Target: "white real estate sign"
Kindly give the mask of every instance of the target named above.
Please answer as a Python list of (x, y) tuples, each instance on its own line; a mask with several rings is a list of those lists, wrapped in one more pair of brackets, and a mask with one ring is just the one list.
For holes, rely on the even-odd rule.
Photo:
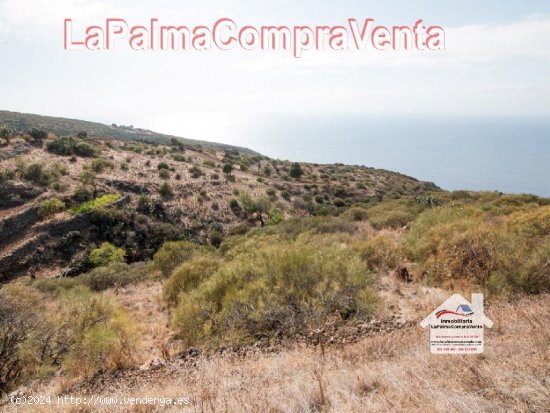
[(472, 294), (472, 304), (459, 294), (454, 294), (420, 323), (423, 328), (430, 327), (430, 351), (434, 354), (479, 354), (483, 352), (484, 348), (484, 327), (492, 328), (493, 323), (484, 315), (483, 306), (483, 294)]

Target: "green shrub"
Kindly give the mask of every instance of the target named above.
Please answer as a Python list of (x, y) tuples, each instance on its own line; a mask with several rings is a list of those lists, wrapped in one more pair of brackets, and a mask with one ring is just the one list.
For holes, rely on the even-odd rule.
[[(495, 209), (485, 212), (478, 206), (451, 205), (426, 211), (413, 222), (403, 244), (408, 257), (423, 265), (427, 279), (451, 287), (455, 286), (476, 285), (493, 294), (523, 293), (541, 293), (550, 291), (550, 277), (548, 272), (550, 257), (550, 249), (546, 247), (550, 242), (545, 219), (547, 211), (543, 208), (536, 206), (529, 211), (518, 211), (506, 217), (494, 217)], [(502, 213), (509, 213), (501, 209)]]
[(159, 191), (160, 195), (164, 198), (171, 198), (174, 194), (171, 186), (167, 182), (163, 182), (160, 186)]
[(173, 160), (177, 162), (186, 162), (187, 160), (187, 159), (184, 155), (178, 154), (173, 154), (172, 157)]
[(41, 203), (38, 209), (38, 216), (42, 219), (44, 219), (52, 216), (59, 212), (63, 211), (65, 208), (65, 203), (57, 198), (52, 198), (41, 202)]
[(296, 162), (292, 164), (292, 165), (289, 172), (289, 175), (293, 178), (299, 179), (304, 173), (302, 168), (300, 164)]
[(28, 132), (29, 136), (36, 142), (40, 142), (45, 140), (48, 136), (47, 132), (34, 128)]
[(364, 208), (356, 206), (354, 206), (345, 211), (342, 215), (342, 217), (351, 221), (363, 221), (367, 219), (368, 219), (368, 211)]
[(117, 262), (121, 263), (125, 262), (125, 253), (124, 249), (115, 246), (108, 242), (103, 242), (99, 247), (92, 250), (89, 257), (89, 260), (92, 265), (96, 267), (105, 266)]
[(170, 174), (169, 170), (165, 169), (160, 169), (159, 172), (159, 177), (162, 179), (169, 179), (170, 175)]
[(276, 189), (270, 187), (266, 189), (266, 194), (271, 197), (276, 197), (277, 192)]
[(119, 309), (115, 303), (103, 296), (91, 293), (88, 289), (80, 287), (71, 289), (62, 294), (57, 312), (68, 327), (66, 340), (70, 347), (70, 351), (64, 361), (64, 365), (71, 375), (88, 377), (100, 370), (115, 370), (131, 366), (135, 357), (138, 337), (135, 323), (131, 323), (125, 313)]
[(144, 264), (133, 264), (129, 265), (121, 262), (113, 262), (105, 266), (95, 268), (85, 274), (75, 277), (51, 278), (45, 278), (39, 279), (33, 282), (32, 286), (42, 292), (47, 293), (58, 293), (63, 290), (67, 290), (79, 286), (84, 286), (89, 288), (93, 291), (101, 291), (115, 287), (122, 287), (133, 284), (136, 284), (148, 277), (147, 271)]
[(45, 186), (49, 185), (51, 181), (50, 175), (46, 172), (42, 163), (32, 163), (27, 165), (23, 173), (23, 178), (34, 183), (38, 185)]
[(389, 237), (383, 235), (379, 235), (369, 240), (359, 243), (353, 246), (363, 260), (365, 260), (370, 270), (380, 270), (393, 269), (397, 268), (401, 256), (397, 242)]
[(61, 364), (70, 377), (89, 376), (98, 371), (128, 367), (133, 362), (136, 351), (137, 336), (136, 332), (139, 327), (129, 321), (125, 314), (111, 301), (103, 296), (91, 293), (88, 288), (78, 287), (63, 291), (53, 302), (48, 296), (48, 306), (44, 305), (46, 300), (36, 289), (21, 285), (10, 285), (0, 289), (0, 342), (2, 346), (2, 358), (0, 362), (0, 391), (7, 392), (19, 383), (50, 376)]
[(14, 179), (16, 175), (16, 171), (14, 170), (9, 169), (5, 168), (1, 168), (3, 169), (0, 169), (0, 183), (3, 183), (9, 180), (10, 180)]
[(190, 260), (194, 257), (206, 254), (212, 250), (207, 247), (187, 241), (171, 241), (163, 244), (161, 248), (156, 252), (153, 258), (153, 267), (160, 272), (164, 277), (168, 277), (176, 267)]
[(92, 200), (84, 203), (70, 210), (74, 214), (81, 214), (91, 212), (103, 207), (116, 201), (120, 199), (121, 195), (117, 193), (113, 194), (107, 194)]
[(69, 156), (74, 155), (84, 157), (96, 157), (100, 155), (101, 151), (97, 146), (74, 137), (63, 137), (47, 143), (46, 147), (49, 152), (63, 156)]
[(157, 166), (157, 168), (159, 171), (164, 170), (168, 170), (170, 169), (169, 165), (165, 162), (163, 161), (164, 162), (160, 162)]
[(346, 205), (345, 201), (340, 198), (335, 198), (333, 201), (334, 206), (339, 207), (344, 207)]
[(107, 169), (113, 169), (114, 165), (112, 161), (108, 160), (109, 159), (99, 158), (101, 159), (96, 159), (92, 161), (91, 165), (91, 169), (98, 174), (103, 172)]
[(283, 213), (280, 209), (276, 208), (272, 208), (268, 213), (268, 225), (275, 225), (280, 223), (285, 220), (284, 219), (284, 215)]
[(32, 337), (44, 331), (44, 322), (41, 318), (45, 308), (40, 303), (39, 293), (25, 286), (11, 284), (0, 289), (0, 347), (1, 351), (0, 368), (0, 393), (6, 394), (20, 383), (29, 379), (33, 374), (40, 362), (44, 364), (50, 361), (45, 353), (42, 358)]
[(214, 256), (192, 255), (189, 259), (178, 266), (171, 272), (171, 275), (163, 287), (163, 294), (165, 301), (170, 305), (175, 307), (178, 303), (178, 299), (181, 293), (190, 291), (197, 288), (199, 284), (211, 277), (213, 273), (217, 270), (219, 263), (219, 259)]
[(398, 229), (405, 226), (411, 222), (422, 212), (428, 207), (422, 203), (417, 203), (412, 199), (398, 199), (398, 200), (382, 202), (368, 209), (369, 222), (375, 229), (390, 228)]
[(327, 246), (309, 245), (299, 242), (258, 245), (255, 250), (247, 250), (226, 263), (222, 263), (216, 272), (195, 288), (189, 287), (179, 294), (179, 303), (173, 316), (173, 324), (187, 344), (202, 343), (217, 344), (221, 340), (232, 343), (251, 343), (258, 335), (281, 336), (291, 336), (304, 332), (304, 326), (318, 328), (324, 325), (330, 317), (338, 316), (340, 323), (351, 318), (364, 319), (372, 315), (377, 303), (376, 295), (370, 287), (371, 281), (366, 264), (349, 248), (338, 245)]
[(223, 169), (222, 169), (224, 174), (228, 176), (231, 176), (233, 169), (233, 165), (231, 163), (227, 163), (223, 165)]
[(198, 178), (204, 175), (204, 173), (200, 168), (196, 166), (192, 166), (189, 170), (190, 173), (192, 178)]

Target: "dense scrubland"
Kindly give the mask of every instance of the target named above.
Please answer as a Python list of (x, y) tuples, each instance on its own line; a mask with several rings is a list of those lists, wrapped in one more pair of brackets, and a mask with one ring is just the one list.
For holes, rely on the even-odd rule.
[[(52, 249), (59, 249), (58, 266), (66, 270), (45, 274), (26, 268), (0, 288), (0, 389), (7, 393), (23, 385), (36, 386), (57, 382), (63, 392), (82, 380), (91, 380), (110, 371), (124, 371), (159, 358), (164, 366), (189, 354), (205, 354), (192, 368), (196, 375), (213, 380), (214, 370), (229, 374), (235, 367), (261, 392), (270, 393), (254, 369), (277, 369), (273, 363), (297, 362), (312, 369), (314, 388), (303, 387), (308, 380), (296, 370), (297, 387), (287, 405), (264, 399), (255, 407), (275, 411), (340, 411), (370, 407), (376, 410), (419, 410), (422, 403), (394, 395), (410, 373), (415, 387), (419, 382), (410, 367), (414, 364), (397, 347), (407, 348), (423, 360), (428, 356), (409, 340), (419, 335), (406, 322), (417, 322), (449, 292), (484, 291), (490, 312), (504, 302), (528, 307), (547, 304), (550, 290), (550, 200), (530, 195), (512, 195), (493, 192), (444, 191), (401, 175), (359, 167), (303, 164), (253, 157), (236, 152), (206, 152), (174, 142), (166, 146), (91, 140), (86, 136), (63, 138), (33, 134), (13, 138), (8, 146), (13, 151), (15, 140), (30, 142), (28, 151), (5, 160), (0, 173), (2, 183), (14, 187), (30, 182), (44, 190), (27, 202), (24, 196), (4, 201), (3, 208), (19, 208), (29, 201), (37, 209), (38, 222), (57, 222), (85, 215), (92, 227), (51, 240)], [(533, 370), (525, 380), (539, 389), (538, 396), (529, 392), (513, 402), (518, 411), (542, 411), (549, 384), (539, 371), (547, 352), (548, 329), (543, 325), (532, 343)], [(444, 407), (453, 411), (468, 411), (477, 403), (489, 410), (502, 408), (510, 394), (475, 396), (460, 384), (456, 394), (463, 401), (446, 405), (427, 395), (428, 412)], [(372, 362), (372, 372), (356, 372), (342, 382), (338, 366)], [(201, 411), (217, 411), (227, 394), (218, 398), (200, 393)], [(396, 332), (362, 329), (377, 320), (389, 320)], [(239, 365), (233, 357), (248, 349), (259, 349), (260, 355)], [(447, 386), (440, 377), (432, 377), (437, 393), (442, 395)], [(488, 357), (495, 369), (509, 374), (511, 366), (497, 365), (493, 354)], [(230, 376), (222, 376), (224, 392), (235, 391)], [(342, 397), (345, 380), (354, 382), (349, 398)], [(230, 401), (230, 411), (246, 411), (247, 398), (239, 408)], [(192, 393), (197, 381), (180, 383)], [(427, 377), (433, 374), (428, 367), (415, 364)], [(282, 386), (274, 371), (272, 377), (281, 392)], [(479, 380), (489, 380), (487, 374), (477, 372)], [(458, 358), (465, 368), (472, 368), (464, 358)], [(380, 376), (385, 367), (393, 376)], [(500, 330), (499, 341), (508, 343)], [(292, 380), (289, 371), (280, 374)]]

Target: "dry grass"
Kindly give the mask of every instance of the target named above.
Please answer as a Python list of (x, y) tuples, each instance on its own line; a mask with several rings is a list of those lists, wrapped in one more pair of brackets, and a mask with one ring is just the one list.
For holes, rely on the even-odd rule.
[[(330, 347), (322, 353), (316, 348), (299, 347), (273, 354), (261, 354), (245, 357), (230, 356), (200, 357), (194, 367), (182, 363), (178, 374), (166, 377), (161, 370), (134, 384), (118, 381), (116, 387), (105, 388), (105, 395), (114, 396), (189, 397), (192, 403), (187, 407), (156, 408), (133, 407), (125, 411), (224, 412), (439, 412), (545, 412), (550, 404), (550, 393), (548, 371), (550, 332), (545, 323), (545, 311), (550, 303), (550, 295), (526, 298), (510, 303), (493, 303), (486, 312), (495, 323), (494, 329), (486, 331), (486, 351), (481, 356), (434, 356), (429, 353), (424, 331), (417, 327), (363, 339), (354, 344)], [(20, 411), (60, 411), (34, 408)], [(103, 410), (95, 408), (88, 411), (115, 411), (111, 408)], [(52, 389), (51, 385), (40, 390), (45, 393)], [(77, 411), (66, 407), (63, 411)], [(5, 411), (15, 411), (10, 406)]]

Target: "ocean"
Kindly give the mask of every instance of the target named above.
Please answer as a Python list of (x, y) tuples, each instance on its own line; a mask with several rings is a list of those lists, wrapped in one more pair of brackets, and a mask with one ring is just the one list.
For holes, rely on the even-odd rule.
[(509, 193), (527, 193), (550, 197), (550, 120), (500, 119), (398, 119), (382, 118), (372, 119), (355, 116), (327, 116), (320, 117), (259, 117), (236, 129), (229, 131), (232, 136), (219, 140), (251, 148), (273, 158), (322, 163), (339, 163), (365, 165), (395, 171), (434, 183), (446, 190), (460, 189), (498, 191)]

